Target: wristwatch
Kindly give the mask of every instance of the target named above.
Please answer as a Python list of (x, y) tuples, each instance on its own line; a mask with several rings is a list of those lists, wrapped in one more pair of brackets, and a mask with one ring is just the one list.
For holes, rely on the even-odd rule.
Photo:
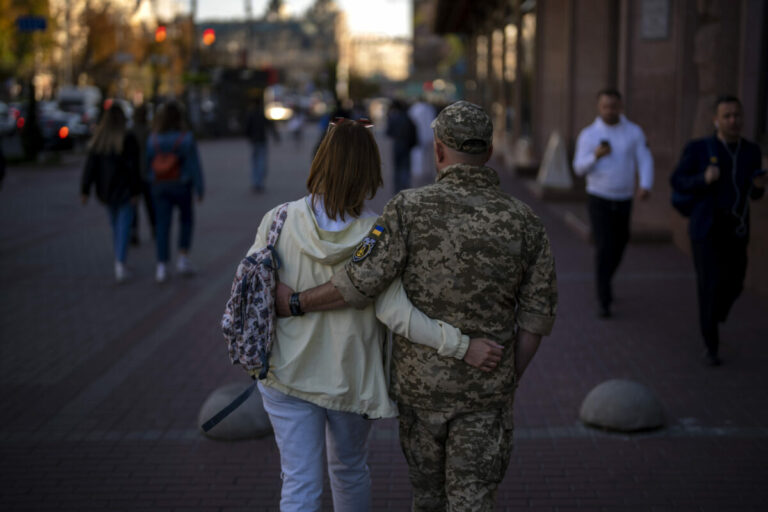
[(299, 297), (300, 294), (298, 293), (294, 293), (290, 296), (289, 305), (292, 316), (302, 316), (304, 313), (301, 308)]

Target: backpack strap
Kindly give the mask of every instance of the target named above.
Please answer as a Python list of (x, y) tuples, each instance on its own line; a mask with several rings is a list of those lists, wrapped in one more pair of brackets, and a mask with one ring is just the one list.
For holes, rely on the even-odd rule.
[[(156, 155), (157, 154), (160, 153), (160, 149), (159, 144), (158, 137), (156, 133), (151, 135), (152, 145)], [(181, 144), (187, 132), (182, 132), (179, 136), (175, 141), (173, 146), (170, 152), (175, 152)]]
[(208, 432), (247, 400), (253, 392), (257, 385), (255, 381), (239, 395), (229, 404), (208, 420), (201, 426), (202, 430), (207, 433)]
[(172, 150), (172, 152), (175, 152), (181, 144), (186, 134), (186, 132), (181, 132), (179, 136), (174, 143)]
[(267, 238), (267, 246), (273, 246), (276, 244), (284, 223), (287, 217), (288, 202), (280, 206), (277, 211), (274, 219), (269, 231)]

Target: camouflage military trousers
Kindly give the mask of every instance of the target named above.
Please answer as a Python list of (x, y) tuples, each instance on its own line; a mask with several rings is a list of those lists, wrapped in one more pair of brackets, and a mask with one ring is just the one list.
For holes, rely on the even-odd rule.
[(436, 412), (400, 404), (399, 430), (401, 446), (409, 466), (409, 475), (413, 490), (413, 512), (441, 511), (463, 512), (476, 511), (493, 511), (497, 488), (507, 469), (513, 446), (513, 426), (511, 409), (455, 413)]

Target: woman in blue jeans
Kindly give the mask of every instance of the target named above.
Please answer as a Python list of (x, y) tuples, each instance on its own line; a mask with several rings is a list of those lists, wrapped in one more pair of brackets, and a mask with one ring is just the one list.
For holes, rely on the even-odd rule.
[(194, 220), (192, 195), (196, 194), (198, 201), (202, 201), (204, 193), (203, 175), (195, 140), (192, 134), (185, 129), (183, 108), (175, 100), (162, 105), (157, 113), (152, 133), (146, 143), (147, 180), (151, 185), (156, 217), (156, 242), (157, 262), (155, 278), (158, 283), (166, 281), (168, 274), (168, 265), (170, 253), (170, 232), (173, 210), (178, 207), (180, 220), (180, 228), (178, 245), (177, 272), (182, 275), (190, 275), (195, 273), (188, 256), (191, 245)]
[(117, 282), (122, 282), (129, 276), (126, 267), (127, 250), (137, 197), (141, 191), (140, 162), (140, 153), (138, 141), (131, 133), (126, 131), (126, 116), (119, 105), (115, 104), (105, 111), (91, 142), (81, 181), (81, 199), (83, 204), (87, 203), (91, 187), (95, 186), (97, 198), (106, 206), (113, 232), (113, 242), (115, 257), (114, 271)]

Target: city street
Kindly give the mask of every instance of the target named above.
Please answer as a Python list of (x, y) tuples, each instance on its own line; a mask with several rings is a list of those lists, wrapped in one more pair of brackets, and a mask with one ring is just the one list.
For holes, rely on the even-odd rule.
[[(10, 167), (0, 194), (0, 386), (0, 510), (15, 511), (277, 511), (280, 487), (279, 457), (273, 438), (229, 443), (205, 438), (196, 427), (198, 410), (211, 391), (227, 383), (248, 381), (245, 372), (230, 365), (219, 324), (235, 268), (252, 241), (262, 214), (278, 204), (302, 196), (317, 132), (308, 126), (301, 147), (288, 137), (270, 147), (267, 189), (261, 196), (250, 193), (247, 144), (244, 139), (209, 139), (199, 143), (207, 187), (205, 200), (196, 206), (196, 224), (191, 259), (199, 271), (194, 278), (173, 277), (162, 286), (154, 283), (154, 248), (142, 209), (141, 246), (128, 250), (133, 279), (115, 285), (107, 214), (94, 198), (85, 207), (78, 202), (82, 155), (66, 155), (60, 165)], [(631, 245), (616, 278), (615, 318), (598, 320), (593, 296), (592, 247), (567, 228), (556, 206), (533, 199), (522, 182), (499, 166), (503, 189), (530, 204), (546, 224), (557, 262), (560, 303), (554, 333), (544, 341), (520, 386), (515, 405), (515, 451), (498, 497), (498, 510), (660, 510), (768, 510), (768, 349), (768, 299), (745, 291), (721, 332), (724, 366), (712, 369), (701, 364), (693, 267), (689, 258), (672, 245)], [(583, 427), (577, 416), (582, 400), (595, 385), (612, 378), (633, 379), (652, 388), (667, 413), (666, 429), (626, 436)], [(376, 421), (371, 441), (374, 511), (409, 511), (410, 493), (406, 463), (398, 445), (396, 420)], [(385, 186), (372, 203), (379, 211), (391, 194), (391, 149), (381, 127), (376, 128), (384, 162)], [(325, 510), (332, 510), (330, 492), (325, 493)]]

